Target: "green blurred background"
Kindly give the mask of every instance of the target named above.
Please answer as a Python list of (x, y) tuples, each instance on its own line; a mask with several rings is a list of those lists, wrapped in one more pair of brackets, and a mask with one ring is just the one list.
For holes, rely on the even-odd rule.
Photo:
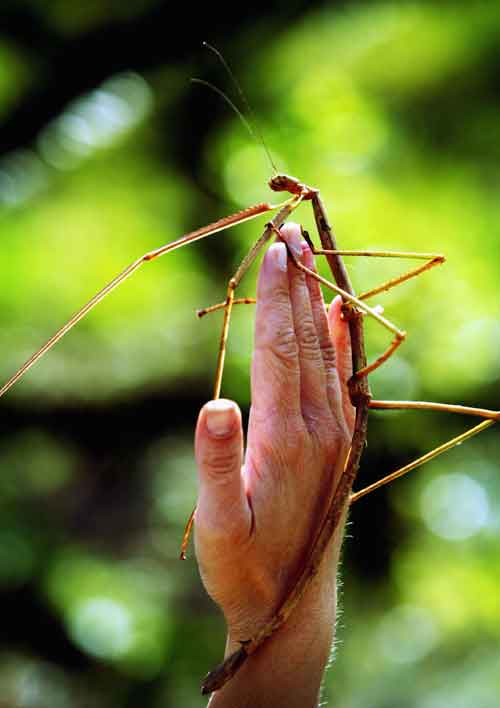
[[(192, 229), (258, 201), (273, 199), (265, 184), (271, 172), (263, 151), (219, 97), (188, 80), (195, 75), (233, 92), (226, 75), (200, 40), (209, 39), (223, 51), (243, 85), (279, 168), (321, 189), (342, 247), (445, 252), (447, 265), (378, 299), (388, 317), (410, 333), (406, 345), (371, 380), (375, 397), (436, 400), (497, 408), (500, 389), (500, 326), (497, 289), (500, 276), (500, 10), (498, 2), (269, 2), (228, 8), (148, 0), (69, 2), (61, 0), (3, 0), (0, 16), (0, 372), (3, 381), (90, 296), (134, 258)], [(219, 314), (197, 321), (193, 310), (223, 299), (226, 281), (267, 218), (263, 217), (147, 265), (69, 334), (0, 402), (0, 707), (5, 708), (197, 708), (206, 704), (199, 694), (200, 679), (223, 654), (223, 620), (202, 589), (194, 559), (177, 562), (183, 525), (197, 495), (191, 437), (199, 407), (210, 397), (220, 323)], [(359, 502), (353, 510), (343, 557), (343, 592), (336, 659), (325, 680), (324, 699), (337, 708), (476, 708), (500, 706), (500, 492), (498, 432), (495, 427), (409, 477)], [(475, 423), (455, 416), (388, 412), (372, 414), (359, 488)], [(253, 307), (236, 309), (223, 391), (248, 411)], [(363, 290), (401, 271), (406, 264), (350, 259), (355, 287)], [(388, 345), (387, 333), (368, 323), (368, 347), (371, 357)], [(254, 294), (254, 273), (243, 286), (242, 295)], [(312, 226), (306, 204), (296, 218)]]

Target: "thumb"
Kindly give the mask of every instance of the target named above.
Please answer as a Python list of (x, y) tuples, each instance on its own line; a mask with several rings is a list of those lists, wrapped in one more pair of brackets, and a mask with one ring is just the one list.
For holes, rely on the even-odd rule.
[(202, 409), (198, 419), (195, 440), (195, 453), (198, 466), (199, 484), (199, 495), (196, 516), (197, 535), (207, 541), (220, 541), (223, 537), (229, 542), (250, 528), (251, 516), (246, 496), (242, 474), (243, 444), (243, 435), (240, 409), (234, 402), (226, 399), (220, 399), (208, 402)]

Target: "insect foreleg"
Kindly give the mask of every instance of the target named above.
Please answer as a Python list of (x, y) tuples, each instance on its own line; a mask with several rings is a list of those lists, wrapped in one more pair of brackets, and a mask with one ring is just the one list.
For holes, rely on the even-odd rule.
[(178, 239), (152, 251), (146, 253), (128, 266), (117, 276), (106, 285), (81, 308), (39, 349), (22, 365), (0, 389), (0, 397), (4, 395), (19, 379), (71, 329), (98, 304), (145, 263), (188, 244), (253, 218), (270, 210), (282, 207), (281, 211), (286, 210), (291, 203), (294, 209), (298, 200), (295, 196), (283, 203), (276, 205), (261, 203), (240, 211), (187, 234)]

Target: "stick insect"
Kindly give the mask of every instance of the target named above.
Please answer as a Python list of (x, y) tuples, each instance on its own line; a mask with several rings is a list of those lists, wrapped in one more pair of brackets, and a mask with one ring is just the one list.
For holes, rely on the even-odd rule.
[[(187, 234), (139, 257), (108, 283), (85, 304), (44, 344), (22, 365), (0, 389), (0, 398), (25, 375), (33, 365), (97, 305), (142, 266), (177, 249), (271, 211), (277, 212), (267, 223), (262, 234), (251, 248), (228, 283), (224, 301), (199, 311), (199, 317), (223, 309), (224, 315), (217, 359), (213, 398), (220, 398), (231, 315), (233, 305), (256, 302), (251, 298), (236, 298), (235, 293), (244, 277), (260, 253), (273, 237), (280, 237), (280, 227), (303, 201), (311, 203), (322, 248), (316, 247), (307, 233), (303, 233), (313, 253), (327, 259), (334, 281), (327, 280), (298, 261), (289, 249), (288, 256), (294, 266), (343, 298), (344, 314), (349, 323), (354, 372), (349, 384), (351, 400), (356, 409), (355, 427), (351, 447), (341, 480), (331, 495), (326, 512), (318, 527), (306, 561), (292, 589), (272, 617), (253, 638), (242, 637), (241, 647), (208, 675), (202, 684), (202, 693), (206, 694), (219, 689), (234, 675), (250, 655), (257, 651), (265, 641), (285, 623), (307, 589), (319, 566), (327, 546), (341, 519), (347, 506), (484, 430), (500, 420), (500, 412), (478, 408), (429, 402), (397, 401), (380, 401), (372, 398), (368, 383), (368, 375), (387, 362), (404, 341), (406, 334), (374, 308), (366, 304), (369, 299), (417, 276), (444, 262), (444, 256), (432, 253), (344, 250), (339, 249), (318, 189), (309, 187), (293, 177), (275, 172), (268, 185), (274, 192), (287, 192), (290, 196), (279, 204), (259, 203)], [(447, 411), (484, 418), (481, 423), (367, 487), (353, 493), (352, 489), (367, 437), (368, 414), (370, 409), (409, 409)], [(356, 295), (343, 260), (344, 256), (410, 259), (420, 261), (419, 265), (369, 291)], [(373, 318), (392, 335), (392, 340), (385, 351), (372, 362), (367, 364), (364, 343), (363, 320), (365, 316)], [(182, 543), (181, 557), (184, 557), (195, 515), (194, 511), (188, 521)]]

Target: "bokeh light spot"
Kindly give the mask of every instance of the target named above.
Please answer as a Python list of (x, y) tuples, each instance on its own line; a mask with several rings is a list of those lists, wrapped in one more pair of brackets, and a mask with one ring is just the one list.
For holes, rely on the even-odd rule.
[(20, 150), (4, 157), (0, 163), (0, 206), (7, 207), (19, 206), (40, 192), (47, 184), (46, 168), (36, 154), (28, 150)]
[(403, 605), (392, 609), (383, 619), (379, 626), (377, 638), (382, 651), (387, 658), (395, 663), (408, 663), (420, 660), (430, 652), (438, 640), (438, 633), (432, 617), (429, 612), (422, 608)]
[(420, 505), (421, 514), (426, 524), (433, 533), (447, 540), (458, 541), (468, 538), (479, 532), (488, 523), (489, 513), (489, 505), (486, 492), (480, 484), (467, 475), (458, 473), (444, 475), (430, 481), (425, 487), (421, 496)]
[(89, 653), (99, 657), (112, 659), (117, 658), (125, 654), (132, 644), (132, 624), (129, 610), (122, 604), (113, 599), (104, 597), (93, 597), (85, 600), (74, 608), (70, 616), (69, 631), (76, 642)]
[(146, 81), (140, 76), (131, 72), (127, 72), (108, 79), (98, 88), (70, 103), (62, 114), (46, 126), (38, 138), (38, 148), (45, 161), (56, 169), (67, 170), (76, 168), (84, 158), (88, 157), (97, 150), (106, 148), (132, 129), (149, 113), (152, 105), (152, 92)]

